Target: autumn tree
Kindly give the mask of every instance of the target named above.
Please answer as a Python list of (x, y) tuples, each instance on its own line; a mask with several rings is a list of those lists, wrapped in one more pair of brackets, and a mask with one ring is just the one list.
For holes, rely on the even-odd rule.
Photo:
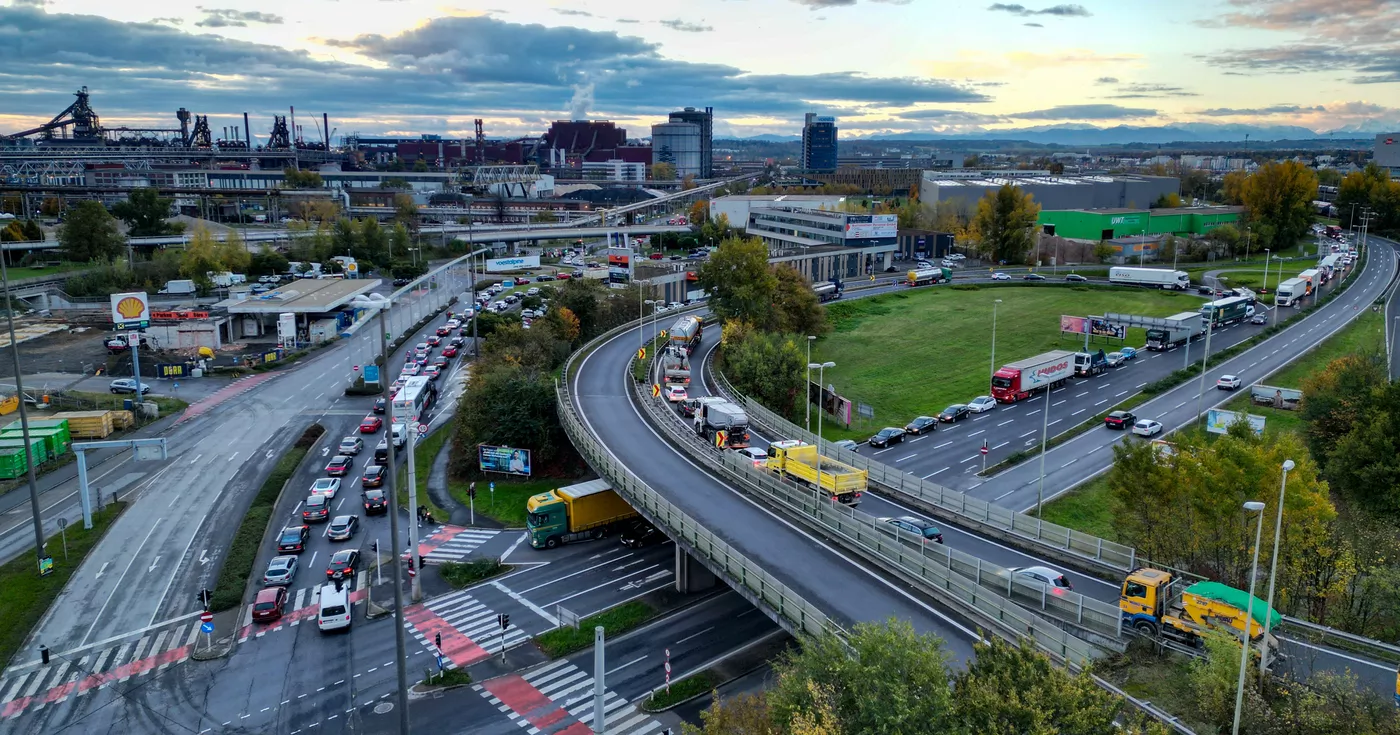
[(1392, 180), (1387, 170), (1372, 162), (1361, 171), (1350, 173), (1340, 181), (1338, 194), (1334, 203), (1337, 208), (1341, 228), (1360, 227), (1364, 223), (1363, 212), (1368, 209), (1373, 213), (1369, 221), (1369, 231), (1382, 232), (1400, 230), (1400, 181)]
[(393, 198), (395, 213), (394, 221), (404, 225), (412, 231), (417, 230), (419, 210), (418, 206), (413, 197), (406, 193), (397, 193)]
[(75, 262), (108, 262), (121, 253), (127, 242), (118, 230), (117, 221), (100, 202), (89, 200), (78, 203), (70, 209), (66, 222), (60, 226), (58, 239), (65, 258)]
[(767, 246), (758, 238), (735, 238), (721, 242), (718, 249), (702, 264), (697, 273), (698, 285), (710, 294), (709, 302), (710, 310), (723, 320), (739, 320), (759, 324), (766, 323), (778, 279), (769, 267)]
[(1226, 173), (1223, 177), (1220, 196), (1227, 205), (1244, 205), (1247, 182), (1249, 178), (1249, 173), (1243, 170), (1235, 170)]
[(252, 261), (252, 256), (242, 235), (237, 229), (231, 229), (227, 232), (224, 240), (216, 243), (214, 249), (216, 258), (221, 265), (223, 270), (235, 273), (247, 273)]
[(213, 287), (208, 273), (221, 271), (223, 266), (219, 258), (219, 247), (207, 228), (197, 227), (191, 236), (180, 259), (180, 272), (185, 278), (193, 280), (200, 289), (204, 290)]
[[(793, 415), (804, 391), (805, 347), (805, 338), (794, 335), (762, 332), (749, 323), (736, 320), (725, 321), (722, 331), (721, 365), (727, 379), (741, 392), (768, 407), (784, 415)], [(799, 348), (797, 340), (802, 339), (803, 347)]]
[(697, 200), (690, 206), (688, 215), (690, 224), (697, 226), (709, 220), (709, 204), (708, 200)]
[(701, 712), (701, 726), (697, 727), (688, 723), (682, 723), (682, 734), (687, 735), (782, 735), (782, 730), (774, 725), (766, 694), (741, 694), (721, 701), (717, 693), (713, 697), (710, 707)]
[(1317, 177), (1308, 167), (1296, 161), (1289, 160), (1281, 163), (1268, 162), (1246, 179), (1243, 194), (1243, 202), (1259, 247), (1271, 248), (1275, 251), (1292, 246), (1307, 235), (1315, 216), (1312, 203), (1317, 197)]
[(676, 170), (673, 164), (664, 161), (653, 164), (651, 170), (651, 178), (655, 181), (672, 181), (676, 179)]
[(1030, 194), (1011, 184), (1006, 184), (994, 192), (989, 192), (978, 202), (976, 214), (972, 217), (971, 228), (973, 236), (978, 242), (978, 251), (993, 261), (1003, 263), (1022, 263), (1033, 244), (1033, 229), (1040, 210)]
[(829, 328), (825, 311), (806, 276), (790, 266), (783, 265), (773, 269), (776, 280), (771, 306), (765, 323), (767, 331), (819, 336), (825, 334)]
[(319, 172), (313, 171), (302, 171), (293, 167), (286, 167), (284, 171), (284, 181), (287, 188), (294, 189), (319, 189), (324, 188), (323, 178)]

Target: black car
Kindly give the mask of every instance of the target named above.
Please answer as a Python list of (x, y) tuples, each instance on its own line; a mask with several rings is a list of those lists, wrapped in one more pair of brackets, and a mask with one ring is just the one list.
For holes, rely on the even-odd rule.
[(1128, 411), (1113, 411), (1105, 417), (1105, 425), (1110, 428), (1114, 428), (1120, 430), (1130, 428), (1136, 419), (1135, 415)]
[(1066, 276), (1065, 280), (1071, 282), (1087, 282), (1087, 278), (1081, 275), (1072, 273)]
[(405, 278), (398, 278), (393, 280), (393, 286), (397, 287), (401, 287), (407, 285), (411, 282), (411, 279)]
[(384, 490), (374, 489), (364, 491), (363, 496), (363, 504), (366, 515), (381, 515), (387, 513), (387, 498)]
[(621, 542), (624, 546), (632, 548), (640, 548), (667, 540), (665, 535), (645, 520), (637, 519), (628, 524), (619, 534)]
[(968, 406), (964, 404), (954, 404), (944, 409), (938, 416), (939, 421), (947, 423), (951, 423), (965, 418), (970, 415), (970, 410)]
[(1043, 281), (1047, 279), (1043, 276), (1038, 274), (1030, 273), (1023, 276), (1023, 280), (1030, 281)]
[(868, 444), (872, 447), (887, 447), (892, 444), (902, 442), (905, 435), (905, 430), (897, 427), (886, 427), (873, 436), (868, 440)]
[(303, 551), (309, 539), (310, 533), (309, 525), (301, 525), (284, 528), (278, 540), (277, 548), (278, 552), (288, 552), (299, 553)]
[(923, 538), (925, 542), (930, 541), (942, 544), (944, 540), (940, 529), (930, 522), (912, 516), (886, 517), (877, 519), (905, 531), (916, 534)]
[(1215, 292), (1212, 286), (1206, 285), (1202, 285), (1197, 287), (1198, 293), (1204, 295), (1211, 295)]
[(331, 579), (340, 579), (354, 576), (359, 560), (359, 552), (354, 549), (343, 549), (332, 555), (326, 571), (327, 577)]
[(905, 432), (916, 435), (934, 431), (937, 425), (937, 418), (929, 416), (918, 416), (906, 425)]
[(555, 279), (549, 275), (540, 275), (535, 278), (535, 282), (545, 282), (552, 281)]
[(386, 411), (386, 398), (380, 397), (375, 400), (372, 410), (374, 414), (384, 414)]

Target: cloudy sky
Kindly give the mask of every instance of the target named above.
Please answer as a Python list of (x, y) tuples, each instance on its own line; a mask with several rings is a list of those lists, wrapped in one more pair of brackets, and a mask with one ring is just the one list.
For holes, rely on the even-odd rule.
[(247, 109), (265, 133), (272, 113), (296, 106), (309, 139), (311, 114), (329, 112), (336, 132), (469, 134), (473, 118), (485, 118), (488, 136), (539, 133), (554, 119), (586, 116), (620, 121), (636, 137), (681, 105), (715, 107), (717, 136), (797, 132), (804, 111), (836, 115), (844, 136), (907, 131), (942, 133), (1071, 124), (1106, 126), (1205, 122), (1303, 126), (1319, 131), (1400, 121), (1400, 0), (1084, 0), (1074, 3), (994, 3), (945, 0), (440, 0), (203, 0), (203, 5), (146, 0), (0, 0), (0, 133), (45, 121), (69, 103), (73, 89), (87, 85), (104, 123), (171, 127), (177, 106), (209, 116), (216, 135)]

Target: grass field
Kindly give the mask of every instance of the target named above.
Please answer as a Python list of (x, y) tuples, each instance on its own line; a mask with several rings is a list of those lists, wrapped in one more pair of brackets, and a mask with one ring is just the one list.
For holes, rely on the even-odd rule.
[[(526, 526), (526, 503), (530, 496), (575, 483), (578, 480), (562, 479), (550, 479), (515, 482), (496, 479), (494, 493), (489, 488), (490, 480), (478, 480), (475, 507), (476, 515), (491, 518), (509, 527), (522, 528)], [(469, 504), (466, 483), (452, 482), (448, 488), (452, 497), (465, 506)]]
[(58, 266), (37, 268), (29, 267), (13, 267), (7, 268), (8, 278), (13, 281), (44, 276), (53, 276), (74, 271), (85, 270), (94, 267), (90, 264), (64, 263)]
[[(876, 419), (865, 426), (849, 430), (826, 421), (823, 432), (828, 439), (863, 438), (883, 425), (902, 425), (915, 416), (937, 412), (947, 405), (988, 393), (991, 363), (992, 310), (994, 299), (1003, 301), (997, 307), (996, 362), (998, 366), (1054, 349), (1081, 349), (1083, 341), (1059, 333), (1059, 318), (1061, 314), (1086, 315), (1120, 312), (1160, 317), (1198, 309), (1203, 300), (1191, 294), (1144, 290), (1112, 290), (1027, 286), (964, 291), (944, 288), (895, 293), (828, 306), (834, 325), (833, 333), (817, 341), (812, 350), (813, 362), (833, 361), (837, 367), (826, 369), (824, 380), (851, 401), (872, 405)], [(1142, 329), (1128, 329), (1127, 345), (1141, 346), (1146, 340)], [(1090, 348), (1111, 351), (1120, 346), (1118, 341), (1098, 338)]]
[(612, 639), (649, 621), (658, 614), (657, 609), (646, 602), (634, 600), (582, 619), (577, 628), (562, 627), (541, 634), (534, 639), (541, 650), (551, 658), (558, 658), (593, 646), (596, 626), (604, 626), (607, 639)]

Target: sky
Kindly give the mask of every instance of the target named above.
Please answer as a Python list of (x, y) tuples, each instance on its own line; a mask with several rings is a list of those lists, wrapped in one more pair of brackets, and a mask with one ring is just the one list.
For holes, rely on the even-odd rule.
[(176, 107), (207, 115), (217, 137), (249, 111), (257, 134), (293, 105), (309, 140), (322, 137), (311, 123), (326, 111), (337, 138), (346, 133), (471, 135), (473, 119), (483, 118), (488, 138), (539, 134), (555, 119), (613, 119), (638, 138), (681, 106), (715, 107), (715, 137), (798, 133), (805, 111), (836, 116), (843, 138), (889, 133), (951, 134), (1075, 125), (1096, 127), (1237, 124), (1371, 132), (1400, 126), (1400, 0), (1123, 0), (1013, 3), (939, 0), (415, 0), (202, 0), (203, 4), (123, 0), (0, 0), (0, 132), (13, 132), (48, 120), (71, 102), (73, 90), (85, 85), (105, 125), (173, 127)]

